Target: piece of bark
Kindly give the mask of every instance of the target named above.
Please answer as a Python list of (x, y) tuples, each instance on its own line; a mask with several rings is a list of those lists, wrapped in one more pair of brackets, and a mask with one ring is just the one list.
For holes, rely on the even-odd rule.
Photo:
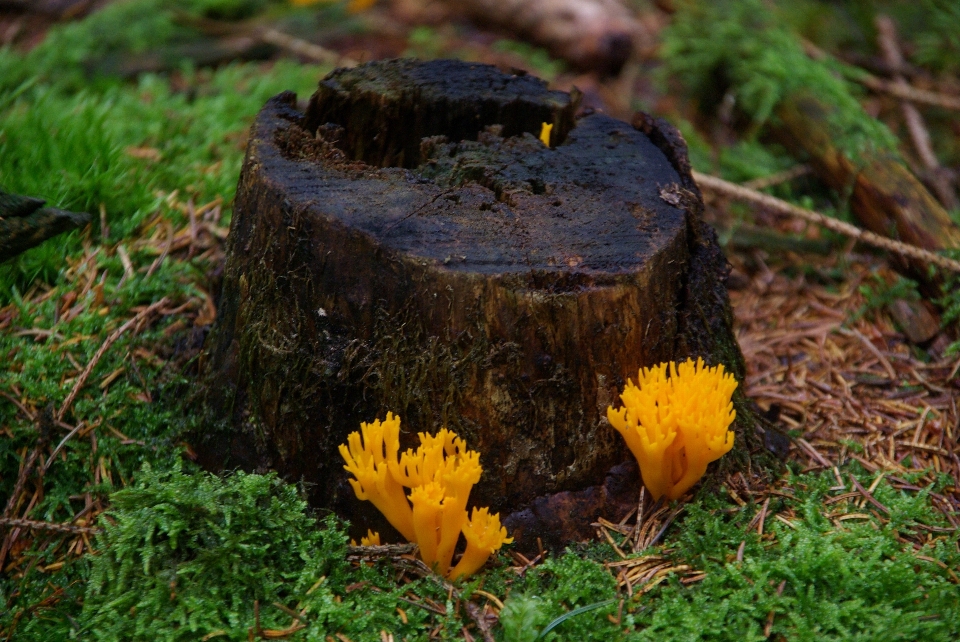
[(445, 0), (452, 8), (465, 13), (478, 22), (506, 30), (547, 49), (555, 56), (568, 61), (578, 68), (598, 71), (603, 74), (617, 75), (633, 52), (635, 39), (643, 33), (640, 24), (619, 0)]
[(891, 316), (906, 336), (910, 342), (916, 345), (922, 345), (934, 338), (940, 331), (940, 323), (936, 315), (927, 308), (923, 301), (916, 300), (896, 299), (886, 306)]
[[(401, 447), (415, 446), (415, 432), (450, 427), (481, 453), (484, 474), (470, 501), (503, 513), (525, 510), (538, 497), (602, 484), (611, 467), (631, 457), (618, 434), (606, 423), (605, 411), (639, 367), (698, 354), (743, 378), (745, 368), (735, 337), (724, 281), (728, 266), (711, 229), (700, 220), (702, 205), (679, 134), (665, 122), (639, 115), (633, 126), (597, 113), (574, 122), (577, 100), (529, 76), (507, 76), (488, 66), (452, 61), (386, 61), (335, 72), (322, 82), (304, 115), (296, 110), (296, 97), (288, 92), (269, 101), (254, 124), (236, 198), (217, 322), (209, 336), (203, 365), (207, 413), (220, 419), (221, 429), (195, 437), (194, 447), (205, 467), (275, 469), (287, 478), (306, 481), (315, 506), (334, 506), (355, 523), (383, 528), (369, 504), (355, 499), (336, 448), (361, 423), (394, 411), (402, 417)], [(763, 446), (762, 424), (741, 393), (737, 396), (737, 444), (726, 465), (741, 465)], [(554, 123), (553, 149), (537, 140), (543, 122)]]
[[(960, 248), (960, 231), (940, 204), (893, 153), (880, 151), (863, 151), (859, 159), (852, 159), (833, 143), (843, 133), (831, 131), (830, 124), (833, 107), (825, 103), (810, 91), (802, 91), (786, 98), (778, 109), (779, 131), (789, 148), (804, 152), (820, 178), (840, 193), (850, 193), (851, 210), (864, 227), (877, 234), (884, 235), (927, 250), (935, 251)], [(906, 268), (912, 277), (920, 281), (930, 294), (939, 292), (939, 280), (931, 278), (927, 265), (921, 262), (897, 260), (901, 269)]]
[(90, 222), (89, 214), (71, 212), (43, 206), (46, 202), (39, 199), (11, 194), (0, 191), (0, 262), (8, 260), (54, 236), (73, 229), (81, 228)]

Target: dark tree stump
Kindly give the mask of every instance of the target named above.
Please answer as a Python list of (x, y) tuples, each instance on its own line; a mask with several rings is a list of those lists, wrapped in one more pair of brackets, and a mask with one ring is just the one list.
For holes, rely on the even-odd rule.
[[(742, 357), (734, 337), (724, 282), (727, 266), (712, 231), (700, 220), (701, 197), (691, 178), (682, 139), (668, 124), (640, 116), (633, 126), (597, 113), (574, 120), (578, 100), (528, 76), (507, 76), (488, 66), (449, 61), (388, 61), (335, 72), (322, 82), (303, 115), (290, 92), (270, 100), (255, 122), (236, 198), (218, 320), (207, 343), (207, 406), (224, 426), (197, 443), (202, 460), (211, 467), (236, 466), (277, 470), (289, 479), (310, 481), (313, 502), (359, 514), (336, 448), (362, 422), (392, 411), (401, 415), (407, 447), (418, 432), (450, 427), (481, 453), (484, 474), (470, 501), (507, 514), (520, 510), (513, 525), (530, 542), (563, 513), (622, 504), (622, 492), (579, 491), (603, 482), (610, 468), (630, 457), (621, 437), (606, 423), (605, 410), (638, 367), (699, 354), (743, 377)], [(754, 420), (741, 398), (737, 446), (741, 454), (758, 443)], [(567, 540), (588, 534), (595, 512), (561, 531)], [(537, 140), (543, 122), (554, 123), (552, 149)], [(560, 500), (536, 504), (535, 498), (563, 491)], [(625, 503), (635, 502), (639, 481)]]

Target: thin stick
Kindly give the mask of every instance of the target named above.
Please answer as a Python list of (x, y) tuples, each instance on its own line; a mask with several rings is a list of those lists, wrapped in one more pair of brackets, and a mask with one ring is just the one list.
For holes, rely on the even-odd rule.
[(960, 262), (913, 245), (890, 239), (820, 213), (795, 206), (780, 199), (741, 186), (722, 179), (693, 170), (692, 175), (700, 186), (717, 193), (756, 204), (778, 213), (799, 218), (871, 246), (960, 273)]
[(5, 518), (9, 517), (15, 506), (21, 493), (27, 479), (31, 473), (37, 458), (41, 450), (46, 446), (51, 429), (50, 424), (52, 424), (51, 409), (49, 406), (41, 413), (39, 420), (39, 434), (38, 439), (33, 449), (28, 456), (24, 465), (19, 474), (7, 503), (4, 509), (2, 517)]
[(664, 534), (674, 520), (684, 509), (686, 505), (681, 505), (679, 508), (672, 512), (658, 532), (645, 548), (648, 548), (654, 546)]
[(342, 67), (355, 67), (358, 63), (352, 59), (342, 56), (337, 52), (268, 27), (259, 33), (260, 39), (264, 42), (317, 62)]
[(808, 174), (812, 173), (812, 166), (805, 164), (800, 164), (783, 171), (770, 175), (751, 180), (743, 183), (743, 187), (755, 190), (760, 190), (784, 183)]
[(0, 396), (4, 397), (12, 403), (19, 409), (21, 413), (25, 415), (30, 422), (35, 421), (35, 414), (30, 411), (14, 397), (4, 391), (0, 391)]
[(144, 278), (147, 279), (159, 268), (171, 250), (173, 245), (174, 237), (174, 232), (173, 227), (168, 221), (166, 226), (167, 232), (167, 241), (161, 253), (154, 261), (149, 268)]
[(79, 424), (70, 431), (61, 441), (47, 460), (41, 472), (41, 476), (45, 475), (47, 471), (50, 467), (56, 456), (67, 442), (83, 428), (85, 424), (82, 420)]
[(944, 94), (916, 88), (910, 85), (901, 86), (891, 81), (879, 78), (863, 71), (849, 78), (863, 85), (874, 91), (886, 93), (898, 98), (909, 100), (913, 102), (930, 105), (952, 110), (960, 110), (960, 98)]
[[(46, 447), (52, 427), (52, 405), (48, 405), (40, 415), (38, 423), (38, 438), (34, 447), (27, 457), (22, 468), (19, 473), (13, 489), (2, 514), (2, 519), (8, 519), (16, 507), (26, 482), (32, 472), (37, 459), (41, 451)], [(0, 569), (2, 569), (13, 542), (16, 525), (11, 529), (7, 529), (0, 547)]]
[(61, 421), (99, 361), (114, 343), (129, 329), (151, 315), (158, 309), (166, 305), (169, 300), (165, 297), (138, 313), (110, 335), (107, 338), (94, 355), (76, 381), (73, 388), (63, 403), (55, 417), (56, 421)]
[(22, 528), (34, 530), (44, 530), (62, 533), (75, 534), (96, 534), (102, 531), (101, 529), (94, 527), (77, 526), (69, 524), (64, 524), (32, 520), (11, 518), (0, 518), (0, 526), (16, 528)]
[(850, 329), (838, 328), (838, 333), (857, 338), (877, 359), (889, 376), (891, 381), (896, 382), (898, 379), (897, 374), (890, 363), (873, 343), (870, 339), (855, 329)]
[[(874, 91), (888, 94), (917, 103), (931, 105), (953, 110), (960, 110), (960, 97), (945, 94), (916, 88), (910, 85), (901, 86), (894, 82), (879, 78), (859, 68), (843, 66), (841, 70), (843, 76), (849, 80), (861, 84)], [(811, 42), (804, 39), (803, 45), (807, 55), (816, 60), (823, 60), (829, 58), (830, 54), (821, 49)]]

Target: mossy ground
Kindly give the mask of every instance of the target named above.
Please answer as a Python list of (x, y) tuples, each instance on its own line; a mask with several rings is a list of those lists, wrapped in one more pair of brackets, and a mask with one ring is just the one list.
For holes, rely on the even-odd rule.
[[(74, 426), (84, 425), (59, 451), (42, 476), (30, 478), (15, 514), (50, 523), (98, 524), (105, 530), (98, 536), (22, 530), (0, 575), (0, 632), (16, 640), (102, 639), (107, 640), (247, 639), (251, 632), (283, 631), (292, 640), (479, 639), (484, 606), (506, 604), (490, 635), (508, 642), (537, 639), (556, 640), (807, 640), (952, 640), (960, 637), (960, 545), (957, 532), (930, 501), (957, 481), (940, 474), (905, 479), (919, 488), (876, 477), (851, 460), (836, 471), (803, 472), (793, 463), (765, 505), (724, 491), (700, 491), (655, 546), (636, 555), (656, 554), (687, 571), (668, 573), (642, 593), (624, 594), (606, 564), (622, 559), (610, 543), (584, 544), (529, 568), (504, 552), (485, 572), (452, 590), (436, 580), (398, 569), (399, 562), (349, 562), (344, 528), (333, 515), (316, 516), (307, 509), (299, 489), (269, 476), (236, 474), (220, 479), (198, 471), (181, 436), (197, 426), (180, 401), (193, 384), (190, 360), (210, 316), (210, 294), (218, 259), (216, 237), (227, 225), (248, 123), (267, 97), (289, 88), (307, 96), (326, 69), (288, 62), (229, 64), (212, 71), (175, 62), (174, 71), (124, 80), (107, 72), (89, 76), (95, 38), (109, 32), (112, 52), (139, 52), (196, 36), (178, 26), (162, 3), (136, 0), (55, 30), (29, 55), (0, 50), (0, 187), (94, 215), (94, 227), (49, 242), (0, 267), (0, 498), (11, 495), (24, 457), (36, 445), (38, 418), (48, 405), (58, 409), (104, 339), (142, 307), (167, 296), (171, 303), (143, 329), (123, 335), (102, 358), (50, 441), (56, 446)], [(252, 12), (280, 2), (177, 2), (187, 12)], [(751, 142), (736, 158), (782, 169), (779, 152)], [(853, 505), (851, 474), (889, 511)], [(199, 230), (207, 245), (170, 243)], [(952, 35), (931, 29), (928, 41)], [(422, 36), (410, 46), (431, 46)]]

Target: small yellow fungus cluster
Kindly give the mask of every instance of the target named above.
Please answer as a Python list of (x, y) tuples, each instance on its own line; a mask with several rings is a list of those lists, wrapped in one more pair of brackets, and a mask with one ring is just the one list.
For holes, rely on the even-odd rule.
[[(347, 7), (351, 13), (356, 13), (361, 12), (373, 6), (376, 2), (376, 0), (350, 0)], [(291, 4), (299, 7), (312, 5), (321, 3), (331, 3), (336, 0), (290, 0)]]
[[(466, 508), (472, 486), (479, 481), (482, 472), (478, 452), (467, 450), (465, 441), (444, 427), (435, 435), (419, 433), (420, 447), (399, 453), (400, 418), (389, 412), (384, 422), (361, 423), (361, 431), (351, 433), (339, 449), (346, 463), (344, 468), (355, 477), (349, 480), (358, 499), (370, 501), (407, 540), (418, 544), (422, 559), (438, 573), (452, 579), (471, 574), (478, 570), (501, 545), (513, 541), (500, 524), (499, 514), (490, 515), (487, 508), (475, 509), (469, 519)], [(459, 563), (451, 569), (452, 558), (461, 533), (466, 539), (466, 549)], [(379, 542), (379, 534), (369, 533), (366, 540)], [(410, 488), (409, 500), (403, 488)]]
[(701, 358), (695, 363), (689, 359), (678, 366), (673, 362), (639, 370), (638, 385), (629, 380), (621, 397), (624, 406), (618, 410), (608, 407), (607, 414), (609, 421), (623, 436), (628, 446), (638, 460), (644, 484), (656, 500), (664, 495), (673, 500), (678, 499), (702, 477), (709, 463), (718, 459), (732, 448), (735, 434), (728, 429), (735, 417), (731, 396), (738, 384), (731, 374), (725, 373), (723, 365), (708, 369)]
[(551, 133), (554, 125), (543, 122), (540, 135), (540, 139), (543, 144), (548, 147), (550, 146)]
[[(381, 546), (380, 536), (378, 532), (374, 532), (368, 528), (367, 535), (362, 537), (360, 545), (363, 546)], [(351, 545), (356, 545), (355, 541), (351, 540)]]

